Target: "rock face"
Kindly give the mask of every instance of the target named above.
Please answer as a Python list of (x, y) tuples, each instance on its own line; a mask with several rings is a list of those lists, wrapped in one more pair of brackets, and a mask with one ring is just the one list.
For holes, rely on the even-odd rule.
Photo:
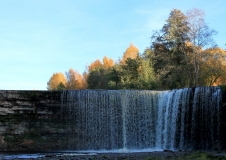
[[(83, 135), (82, 130), (76, 130), (70, 120), (65, 118), (67, 113), (62, 111), (62, 106), (64, 105), (61, 101), (62, 92), (58, 91), (10, 91), (2, 90), (0, 93), (0, 151), (46, 151), (67, 150), (71, 144), (79, 144), (79, 139), (83, 136), (74, 138), (76, 132), (76, 135)], [(226, 133), (226, 116), (224, 116), (226, 113), (226, 93), (224, 90), (222, 101), (222, 115), (221, 129), (222, 131), (220, 136), (222, 137), (223, 149), (226, 149), (226, 139), (224, 138)], [(96, 99), (96, 103), (99, 103), (99, 99)], [(73, 111), (70, 116), (75, 115)], [(82, 111), (77, 114), (82, 114)], [(91, 100), (88, 101), (92, 102)]]
[(55, 91), (51, 92), (47, 91), (7, 91), (3, 90), (5, 91), (0, 91), (0, 151), (15, 151), (38, 150), (56, 150), (66, 148), (66, 144), (63, 144), (63, 138), (64, 130), (62, 130), (60, 118), (61, 117), (60, 113), (61, 105), (60, 99), (61, 92)]

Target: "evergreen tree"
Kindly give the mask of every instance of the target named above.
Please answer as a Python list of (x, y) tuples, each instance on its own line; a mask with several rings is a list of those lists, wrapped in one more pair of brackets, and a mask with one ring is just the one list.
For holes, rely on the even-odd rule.
[(189, 86), (191, 82), (190, 75), (189, 58), (186, 51), (186, 42), (189, 41), (188, 33), (189, 29), (186, 16), (179, 10), (175, 9), (170, 12), (169, 18), (165, 21), (167, 22), (159, 32), (155, 32), (152, 37), (153, 42), (151, 47), (154, 52), (153, 59), (153, 65), (155, 73), (158, 75), (162, 85), (162, 88), (169, 89), (181, 87)]

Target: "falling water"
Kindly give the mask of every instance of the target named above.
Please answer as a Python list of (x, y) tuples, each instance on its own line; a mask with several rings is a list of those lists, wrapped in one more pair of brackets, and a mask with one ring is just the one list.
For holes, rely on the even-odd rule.
[(62, 96), (62, 106), (61, 111), (62, 127), (68, 134), (67, 144), (69, 150), (94, 150), (143, 149), (157, 149), (161, 150), (166, 149), (175, 150), (198, 149), (213, 149), (214, 144), (219, 144), (220, 138), (219, 129), (220, 131), (220, 118), (221, 90), (217, 87), (199, 87), (197, 88), (188, 88), (169, 91), (125, 90), (85, 90), (63, 91)]

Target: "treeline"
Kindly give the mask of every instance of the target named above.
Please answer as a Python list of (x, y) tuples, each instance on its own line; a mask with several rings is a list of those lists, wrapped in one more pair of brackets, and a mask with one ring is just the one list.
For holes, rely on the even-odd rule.
[(205, 86), (218, 85), (226, 83), (226, 54), (224, 50), (215, 46), (214, 44), (213, 37), (216, 33), (216, 31), (212, 30), (205, 22), (203, 11), (196, 9), (188, 10), (185, 15), (181, 10), (173, 9), (170, 13), (168, 18), (160, 31), (155, 31), (151, 38), (151, 44), (143, 53), (139, 53), (138, 48), (132, 44), (127, 48), (122, 57), (118, 62), (114, 62), (111, 58), (104, 57), (102, 61), (98, 60), (95, 61), (89, 65), (83, 75), (73, 69), (69, 69), (65, 74), (61, 73), (54, 73), (51, 77), (47, 84), (47, 90), (82, 89), (169, 89), (186, 87)]

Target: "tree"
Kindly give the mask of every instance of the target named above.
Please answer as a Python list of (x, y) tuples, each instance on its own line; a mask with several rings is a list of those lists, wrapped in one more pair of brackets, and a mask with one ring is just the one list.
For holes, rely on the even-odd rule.
[(118, 85), (120, 83), (121, 79), (122, 67), (118, 64), (116, 65), (114, 65), (110, 70), (108, 75), (109, 81), (109, 89), (120, 89)]
[(65, 86), (61, 81), (57, 86), (56, 90), (65, 90), (67, 88)]
[(108, 87), (108, 78), (107, 76), (108, 70), (107, 70), (102, 67), (100, 67), (96, 68), (97, 69), (91, 71), (88, 76), (87, 80), (88, 88), (91, 89), (107, 89)]
[(134, 59), (128, 58), (127, 57), (126, 64), (122, 66), (123, 70), (123, 72), (121, 80), (124, 85), (125, 89), (133, 88), (137, 88), (139, 74), (141, 63), (140, 57), (138, 57)]
[(216, 47), (212, 48), (209, 48), (201, 52), (202, 57), (200, 65), (200, 70), (199, 81), (201, 85), (208, 85), (208, 86), (225, 84), (226, 82), (226, 69), (225, 71), (226, 65), (226, 54), (224, 50), (220, 48)]
[(171, 11), (166, 23), (160, 31), (161, 32), (155, 32), (152, 37), (152, 41), (151, 50), (153, 50), (153, 54), (152, 58), (154, 70), (162, 84), (162, 88), (167, 89), (171, 89), (173, 88), (189, 86), (191, 82), (190, 76), (189, 63), (189, 58), (187, 54), (187, 48), (186, 44), (189, 39), (188, 35), (189, 29), (186, 16), (179, 10), (175, 9)]
[(88, 80), (88, 74), (89, 73), (85, 72), (83, 74), (82, 84), (83, 82), (83, 89), (87, 89), (88, 87), (87, 78)]
[(66, 86), (67, 89), (84, 89), (83, 84), (83, 78), (81, 74), (77, 71), (74, 71), (71, 67), (68, 72), (66, 72), (67, 81)]
[(51, 77), (49, 81), (47, 83), (47, 89), (50, 90), (60, 90), (65, 89), (66, 81), (66, 79), (63, 73), (59, 72), (60, 73), (54, 73)]
[(90, 64), (88, 67), (88, 73), (85, 73), (86, 76), (84, 76), (86, 80), (88, 88), (93, 89), (105, 89), (109, 88), (108, 84), (109, 80), (109, 73), (111, 69), (114, 65), (114, 61), (112, 59), (105, 56), (103, 59), (103, 62), (102, 62), (99, 60), (98, 59)]
[(138, 48), (131, 43), (129, 47), (128, 47), (124, 53), (122, 60), (120, 62), (121, 64), (125, 64), (127, 59), (129, 58), (134, 59), (138, 56), (138, 52), (139, 52)]
[(98, 59), (97, 60), (91, 63), (88, 67), (88, 72), (92, 72), (91, 71), (103, 66), (102, 62)]
[(155, 87), (154, 82), (153, 84), (155, 77), (154, 72), (152, 66), (149, 61), (149, 59), (144, 59), (146, 58), (139, 55), (134, 59), (128, 58), (127, 57), (126, 63), (122, 65), (116, 65), (113, 67), (108, 75), (109, 80), (108, 84), (111, 89), (154, 89)]
[(194, 9), (187, 11), (186, 15), (188, 19), (188, 24), (190, 29), (189, 31), (189, 35), (190, 41), (192, 44), (192, 56), (193, 62), (194, 76), (194, 80), (195, 86), (198, 86), (199, 85), (198, 78), (199, 80), (200, 70), (200, 65), (202, 57), (201, 52), (202, 54), (202, 49), (207, 46), (213, 44), (213, 40), (212, 36), (216, 34), (216, 31), (209, 28), (205, 22), (204, 18), (205, 14), (204, 12), (198, 9)]
[(156, 75), (155, 75), (153, 67), (151, 61), (150, 61), (144, 57), (139, 61), (141, 61), (140, 64), (141, 64), (138, 70), (139, 71), (138, 74), (138, 83), (137, 87), (140, 89), (155, 89), (157, 88)]
[(110, 68), (114, 66), (114, 60), (112, 60), (112, 59), (105, 56), (103, 59), (103, 65), (104, 69), (106, 69)]

